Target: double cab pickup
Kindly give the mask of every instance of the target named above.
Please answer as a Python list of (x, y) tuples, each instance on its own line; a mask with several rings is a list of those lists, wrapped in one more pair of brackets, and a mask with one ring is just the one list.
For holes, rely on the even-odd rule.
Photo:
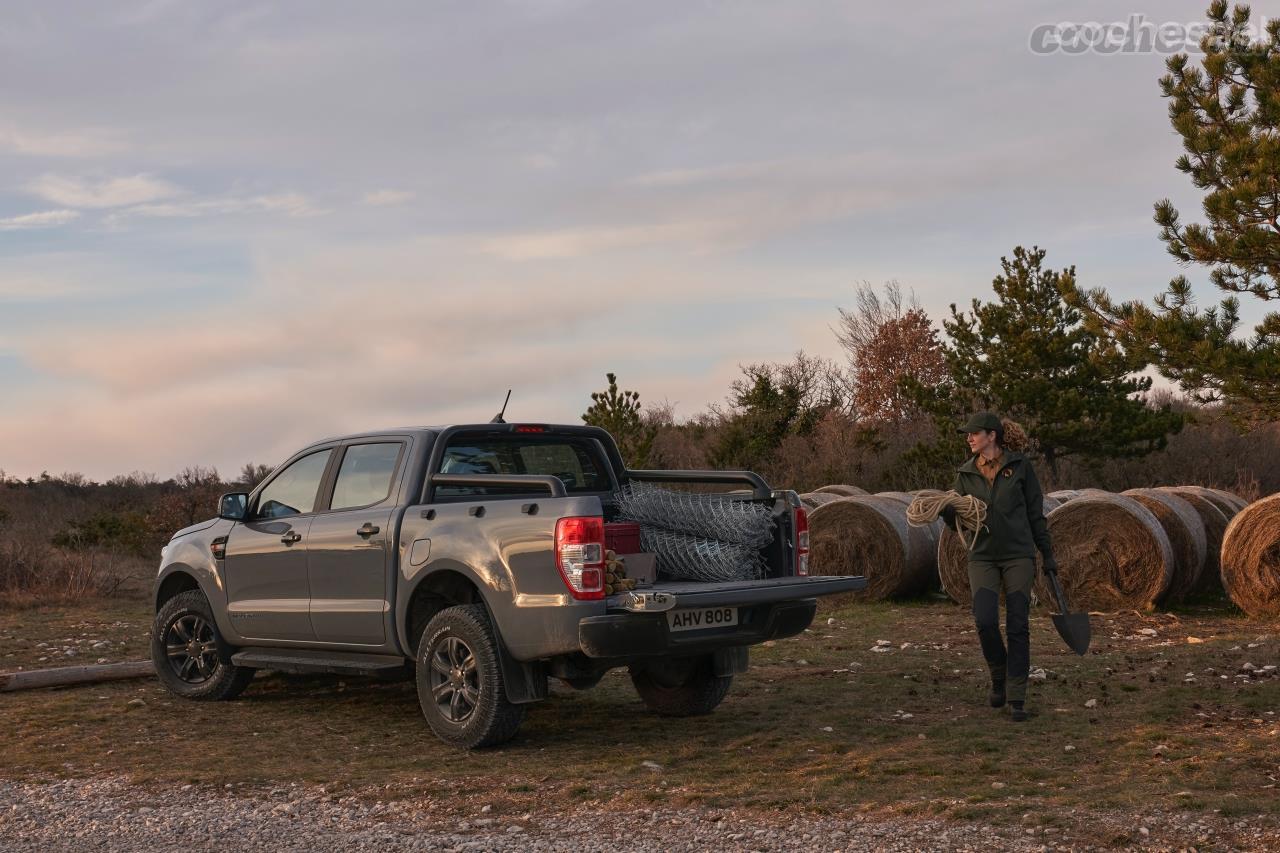
[[(596, 427), (492, 423), (397, 429), (322, 440), (297, 452), (251, 492), (223, 495), (217, 517), (177, 532), (165, 548), (156, 583), (152, 651), (158, 677), (173, 694), (195, 700), (226, 700), (241, 694), (259, 669), (413, 678), (427, 724), (442, 741), (465, 749), (500, 744), (515, 735), (531, 703), (547, 698), (550, 677), (586, 690), (611, 669), (625, 666), (644, 705), (660, 715), (708, 714), (724, 699), (734, 676), (748, 668), (748, 646), (800, 633), (811, 624), (819, 596), (862, 589), (863, 577), (809, 577), (807, 518), (794, 491), (772, 489), (752, 472), (629, 470), (609, 433)], [(639, 482), (677, 489), (734, 488), (733, 499), (769, 508), (774, 539), (759, 549), (763, 578), (701, 583), (657, 573), (645, 586), (611, 592), (605, 583), (606, 528), (619, 517), (619, 491)]]

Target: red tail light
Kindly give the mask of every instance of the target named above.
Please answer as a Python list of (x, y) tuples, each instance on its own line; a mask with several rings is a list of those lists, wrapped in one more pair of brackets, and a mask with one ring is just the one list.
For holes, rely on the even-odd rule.
[(544, 433), (548, 431), (547, 427), (539, 425), (519, 425), (514, 428), (514, 432), (519, 433)]
[(605, 530), (602, 516), (560, 518), (557, 522), (555, 532), (555, 560), (561, 576), (575, 599), (584, 600), (604, 599), (605, 561)]
[(807, 576), (809, 572), (809, 556), (810, 544), (809, 527), (806, 508), (800, 507), (795, 509), (794, 517), (796, 544), (796, 574), (800, 576)]

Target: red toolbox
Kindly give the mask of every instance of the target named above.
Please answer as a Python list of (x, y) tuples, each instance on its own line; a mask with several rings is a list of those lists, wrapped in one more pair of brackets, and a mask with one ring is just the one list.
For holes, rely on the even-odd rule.
[(640, 535), (640, 524), (632, 522), (614, 522), (605, 524), (605, 538), (606, 548), (613, 551), (617, 554), (632, 554), (641, 552)]

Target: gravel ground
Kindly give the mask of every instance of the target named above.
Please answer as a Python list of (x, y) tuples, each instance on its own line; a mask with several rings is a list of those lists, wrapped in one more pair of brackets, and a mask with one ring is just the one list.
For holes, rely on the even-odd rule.
[[(486, 805), (473, 814), (457, 814), (455, 801), (442, 797), (418, 797), (391, 802), (328, 794), (321, 788), (279, 788), (248, 793), (186, 785), (178, 789), (145, 789), (117, 779), (39, 783), (0, 782), (0, 848), (13, 851), (256, 850), (557, 850), (591, 851), (814, 850), (1080, 850), (1093, 847), (1054, 828), (991, 827), (924, 818), (790, 816), (728, 809), (596, 810), (589, 806), (568, 810), (541, 810), (536, 814), (501, 814)], [(1155, 816), (1147, 821), (1124, 815), (1090, 815), (1088, 823), (1107, 846), (1130, 846), (1156, 850), (1209, 849), (1275, 850), (1280, 841), (1274, 830), (1244, 821), (1217, 820), (1217, 828), (1194, 817)]]

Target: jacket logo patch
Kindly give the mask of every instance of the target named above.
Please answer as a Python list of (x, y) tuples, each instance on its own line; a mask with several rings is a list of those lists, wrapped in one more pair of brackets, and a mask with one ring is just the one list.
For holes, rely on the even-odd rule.
[(1013, 472), (1009, 469), (1005, 469), (1003, 476), (1007, 478), (1011, 476)]

